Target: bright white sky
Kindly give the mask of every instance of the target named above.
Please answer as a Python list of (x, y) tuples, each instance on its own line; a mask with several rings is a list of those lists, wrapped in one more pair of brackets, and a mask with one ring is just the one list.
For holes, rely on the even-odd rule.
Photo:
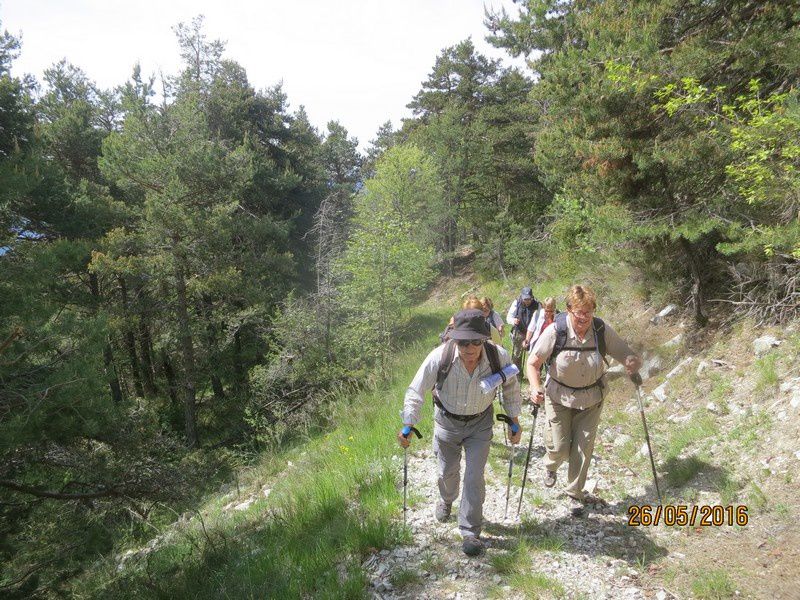
[(0, 0), (0, 27), (22, 38), (22, 53), (13, 66), (14, 74), (32, 73), (41, 82), (43, 70), (64, 57), (80, 68), (103, 89), (123, 83), (138, 60), (144, 76), (153, 73), (176, 74), (180, 64), (173, 26), (203, 13), (207, 38), (227, 41), (226, 56), (242, 64), (253, 87), (262, 89), (282, 81), (292, 111), (304, 104), (312, 122), (322, 131), (329, 120), (338, 120), (365, 148), (383, 122), (390, 119), (396, 129), (410, 113), (405, 107), (428, 75), (440, 50), (470, 36), (479, 51), (492, 57), (505, 59), (506, 64), (525, 65), (521, 59), (514, 61), (485, 42), (484, 5), (495, 8), (504, 7), (511, 15), (518, 11), (510, 0), (283, 0)]

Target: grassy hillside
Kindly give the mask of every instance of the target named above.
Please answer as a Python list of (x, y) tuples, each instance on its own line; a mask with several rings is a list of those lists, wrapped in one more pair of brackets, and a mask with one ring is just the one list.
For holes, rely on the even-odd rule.
[(408, 330), (426, 332), (395, 355), (392, 379), (383, 386), (351, 396), (345, 393), (323, 408), (322, 423), (307, 425), (304, 442), (274, 454), (265, 455), (261, 463), (242, 472), (232, 489), (218, 495), (162, 532), (147, 547), (122, 550), (116, 560), (101, 563), (73, 590), (79, 597), (161, 597), (166, 598), (313, 597), (360, 598), (366, 585), (360, 563), (369, 552), (402, 543), (407, 537), (397, 518), (403, 502), (396, 485), (398, 471), (395, 438), (404, 391), (424, 356), (434, 345), (442, 323), (449, 319), (449, 311), (426, 308), (414, 314)]
[[(498, 311), (504, 311), (524, 281), (480, 283), (472, 274), (440, 282), (431, 298), (417, 309), (393, 359), (392, 378), (383, 385), (357, 394), (341, 393), (315, 421), (300, 426), (293, 446), (268, 455), (198, 509), (163, 530), (144, 548), (120, 548), (116, 558), (99, 563), (73, 590), (78, 597), (249, 598), (278, 597), (359, 598), (379, 593), (386, 597), (481, 597), (488, 592), (498, 597), (580, 597), (570, 565), (575, 563), (613, 597), (621, 580), (635, 597), (755, 597), (785, 597), (789, 578), (797, 585), (798, 537), (796, 491), (798, 412), (790, 403), (792, 377), (797, 379), (800, 336), (796, 329), (774, 330), (783, 343), (757, 359), (751, 352), (751, 340), (764, 332), (747, 323), (717, 326), (700, 334), (691, 332), (678, 317), (655, 326), (648, 322), (660, 305), (645, 305), (631, 273), (615, 268), (594, 279), (601, 301), (600, 312), (639, 349), (662, 360), (662, 371), (645, 384), (650, 393), (678, 363), (685, 366), (665, 383), (666, 400), (647, 397), (647, 414), (666, 504), (748, 505), (749, 523), (743, 527), (627, 527), (628, 506), (652, 503), (655, 496), (638, 411), (627, 379), (613, 382), (602, 419), (590, 481), (608, 504), (578, 523), (560, 514), (564, 498), (540, 486), (541, 429), (537, 433), (522, 522), (496, 523), (487, 528), (491, 546), (480, 562), (462, 563), (453, 534), (423, 520), (406, 530), (402, 529), (402, 456), (394, 440), (405, 388), (463, 294), (470, 290), (495, 297)], [(498, 498), (504, 493), (507, 453), (498, 434), (488, 476)], [(414, 445), (411, 453), (418, 470), (432, 468), (430, 414), (426, 414), (420, 427), (427, 438)], [(412, 508), (427, 520), (433, 501), (422, 480), (411, 494)], [(563, 296), (565, 280), (533, 286), (537, 296)], [(524, 451), (519, 449), (512, 494), (518, 494)]]

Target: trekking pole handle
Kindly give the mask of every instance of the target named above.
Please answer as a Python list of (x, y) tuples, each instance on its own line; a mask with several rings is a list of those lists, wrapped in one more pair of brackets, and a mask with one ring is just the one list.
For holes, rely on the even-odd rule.
[(402, 434), (404, 438), (408, 439), (409, 435), (413, 432), (421, 440), (422, 436), (418, 429), (412, 426), (405, 425), (402, 430)]
[(631, 381), (638, 387), (642, 385), (643, 381), (641, 375), (637, 372), (630, 375), (630, 377)]
[(497, 421), (503, 422), (507, 424), (511, 430), (512, 434), (516, 434), (519, 429), (519, 425), (513, 422), (511, 418), (504, 414), (497, 414), (496, 417)]

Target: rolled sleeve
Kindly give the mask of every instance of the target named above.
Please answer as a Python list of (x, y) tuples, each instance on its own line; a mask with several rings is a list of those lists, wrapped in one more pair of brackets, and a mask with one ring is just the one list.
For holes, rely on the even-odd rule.
[(506, 320), (509, 325), (514, 325), (515, 313), (516, 313), (518, 300), (514, 300), (510, 307), (506, 316)]
[(435, 349), (426, 357), (406, 391), (404, 399), (404, 408), (400, 413), (404, 423), (413, 425), (419, 422), (421, 408), (424, 402), (424, 396), (426, 391), (431, 389), (436, 382), (437, 375), (442, 356), (445, 346), (443, 345)]

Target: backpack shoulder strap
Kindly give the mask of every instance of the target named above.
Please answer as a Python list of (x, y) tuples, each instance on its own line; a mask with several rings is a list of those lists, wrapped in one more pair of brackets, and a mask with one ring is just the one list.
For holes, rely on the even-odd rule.
[(605, 324), (603, 320), (597, 317), (593, 317), (593, 326), (595, 334), (596, 344), (599, 354), (606, 366), (609, 366), (609, 362), (606, 358)]
[(568, 331), (567, 322), (567, 312), (559, 313), (555, 316), (554, 322), (555, 326), (556, 338), (554, 346), (548, 362), (550, 363), (554, 362), (558, 354), (563, 350), (566, 345)]
[(597, 317), (593, 317), (593, 324), (596, 340), (597, 346), (601, 356), (606, 356), (605, 330), (605, 324), (603, 320)]
[(500, 364), (499, 352), (496, 345), (490, 341), (486, 341), (483, 346), (493, 374), (501, 372), (502, 368)]
[(437, 379), (435, 387), (435, 391), (437, 392), (441, 391), (443, 384), (447, 377), (452, 366), (455, 355), (455, 343), (452, 339), (446, 342), (442, 355), (442, 357), (437, 374)]

